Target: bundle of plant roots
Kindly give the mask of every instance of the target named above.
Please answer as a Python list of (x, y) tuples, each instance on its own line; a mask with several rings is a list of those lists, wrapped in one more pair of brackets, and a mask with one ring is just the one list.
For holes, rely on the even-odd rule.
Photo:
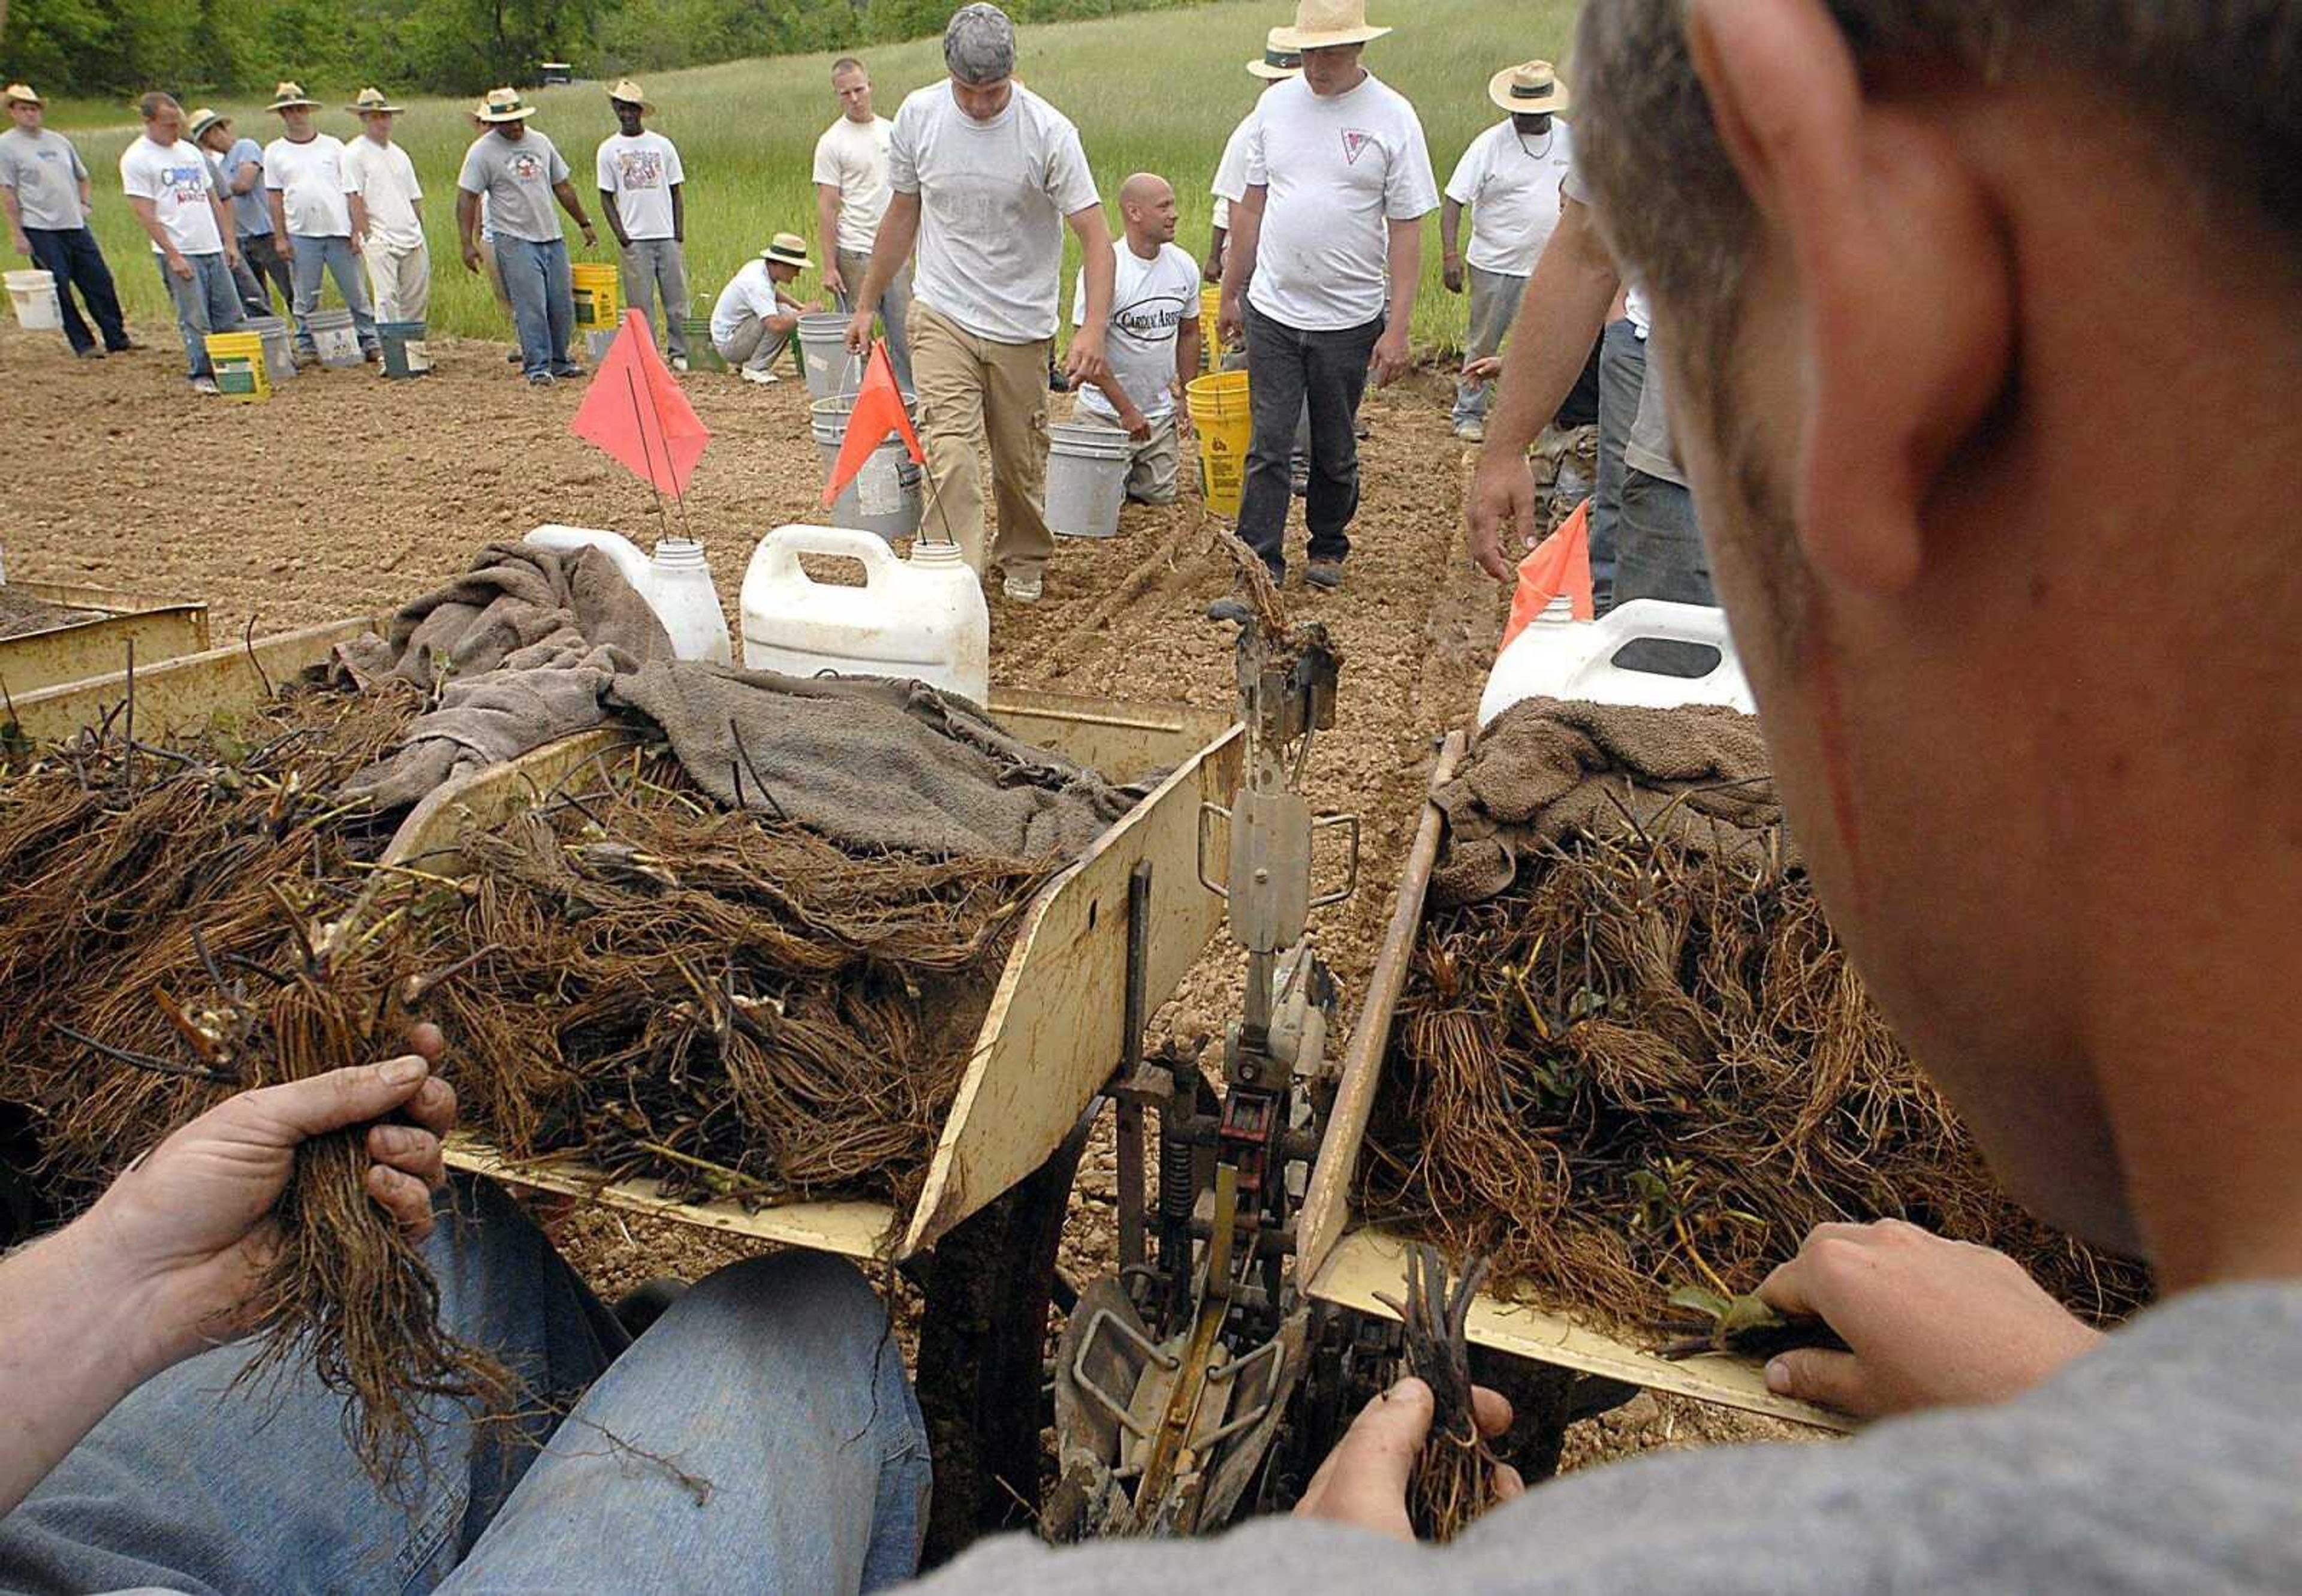
[(1362, 1185), (1366, 1210), (1440, 1240), (1455, 1256), (1491, 1256), (1504, 1289), (1625, 1329), (1653, 1323), (1682, 1287), (1730, 1298), (1750, 1291), (1820, 1222), (1897, 1217), (2012, 1254), (2075, 1312), (2102, 1320), (2131, 1311), (2150, 1289), (2138, 1265), (2096, 1255), (2031, 1218), (2000, 1193), (1945, 1102), (1903, 1054), (1834, 938), (1808, 879), (1774, 848), (1702, 851), (1626, 826), (1611, 836), (1584, 831), (1521, 859), (1513, 885), (1483, 903), (1436, 911), (1426, 922), (1397, 1023)]

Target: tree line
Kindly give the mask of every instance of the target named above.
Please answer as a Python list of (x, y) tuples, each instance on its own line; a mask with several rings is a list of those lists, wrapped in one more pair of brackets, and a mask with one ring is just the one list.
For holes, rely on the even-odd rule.
[[(586, 77), (658, 71), (756, 55), (811, 52), (920, 38), (940, 31), (956, 0), (0, 0), (0, 77), (32, 83), (46, 95), (128, 95), (154, 86), (198, 93), (267, 92), (279, 79), (294, 78), (313, 88), (379, 82), (397, 92), (475, 93), (501, 83), (533, 84), (542, 59), (567, 60)], [(1189, 0), (1003, 0), (1019, 22), (1071, 20), (1157, 8)]]

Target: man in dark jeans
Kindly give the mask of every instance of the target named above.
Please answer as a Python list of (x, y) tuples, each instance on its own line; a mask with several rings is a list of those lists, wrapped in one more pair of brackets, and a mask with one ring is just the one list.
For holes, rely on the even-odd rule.
[[(0, 211), (5, 211), (14, 248), (54, 277), (63, 330), (75, 354), (87, 359), (131, 349), (110, 271), (87, 223), (92, 197), (89, 174), (76, 148), (64, 137), (44, 129), (44, 104), (29, 87), (13, 83), (4, 91), (12, 127), (0, 136)], [(75, 289), (102, 333), (102, 350), (73, 300)]]
[(1439, 203), (1422, 126), (1411, 105), (1362, 65), (1364, 45), (1390, 30), (1366, 24), (1362, 4), (1315, 7), (1319, 26), (1296, 35), (1303, 52), (1303, 76), (1268, 90), (1248, 132), (1243, 188), (1231, 208), (1221, 319), (1226, 340), (1245, 332), (1254, 424), (1238, 530), (1277, 578), (1284, 578), (1290, 465), (1306, 399), (1311, 438), (1306, 517), (1309, 537), (1307, 581), (1322, 589), (1340, 589), (1359, 494), (1356, 414), (1370, 374), (1385, 384), (1408, 369), (1408, 328), (1420, 273), (1420, 223)]

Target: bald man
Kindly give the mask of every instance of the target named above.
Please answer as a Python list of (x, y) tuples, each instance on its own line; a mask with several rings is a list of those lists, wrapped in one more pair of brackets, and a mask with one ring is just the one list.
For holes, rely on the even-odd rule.
[[(1187, 409), (1180, 404), (1184, 383), (1199, 370), (1201, 339), (1198, 266), (1174, 241), (1179, 214), (1174, 191), (1164, 178), (1143, 172), (1127, 179), (1119, 194), (1124, 232), (1113, 244), (1115, 282), (1107, 344), (1110, 374), (1080, 388), (1075, 420), (1124, 429), (1134, 443), (1126, 495), (1136, 502), (1165, 506), (1175, 501)], [(1075, 296), (1074, 323), (1084, 326), (1088, 317), (1088, 277), (1083, 267)]]

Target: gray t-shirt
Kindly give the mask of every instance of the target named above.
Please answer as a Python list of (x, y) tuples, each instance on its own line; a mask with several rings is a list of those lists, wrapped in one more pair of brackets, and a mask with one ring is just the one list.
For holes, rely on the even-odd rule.
[(2302, 1590), (2302, 1285), (2244, 1284), (2199, 1290), (2147, 1314), (2051, 1382), (2012, 1404), (1884, 1422), (1845, 1443), (1726, 1449), (1659, 1456), (1554, 1482), (1490, 1516), (1446, 1550), (1408, 1546), (1366, 1532), (1284, 1520), (1262, 1521), (1206, 1544), (1115, 1543), (1062, 1554), (1016, 1536), (977, 1549), (925, 1587), (938, 1596), (1170, 1596), (1188, 1591), (1604, 1593), (1700, 1592), (1708, 1596), (1895, 1592), (2170, 1592)]
[(458, 180), (460, 189), (486, 197), (488, 220), (495, 235), (541, 243), (557, 240), (564, 236), (552, 186), (567, 180), (571, 170), (547, 136), (531, 130), (517, 140), (508, 139), (493, 130), (481, 136), (469, 148)]
[(35, 133), (19, 127), (0, 134), (0, 186), (13, 189), (17, 196), (22, 227), (45, 231), (72, 231), (86, 225), (87, 214), (80, 201), (79, 184), (89, 175), (75, 147), (63, 136), (44, 129)]
[[(1649, 333), (1644, 382), (1639, 410), (1625, 441), (1623, 458), (1631, 467), (1684, 487), (1687, 483), (1676, 455), (1666, 403), (1664, 365), (1659, 339)], [(1569, 168), (1560, 188), (1567, 197), (1587, 206), (1592, 204), (1592, 196), (1577, 159)]]

